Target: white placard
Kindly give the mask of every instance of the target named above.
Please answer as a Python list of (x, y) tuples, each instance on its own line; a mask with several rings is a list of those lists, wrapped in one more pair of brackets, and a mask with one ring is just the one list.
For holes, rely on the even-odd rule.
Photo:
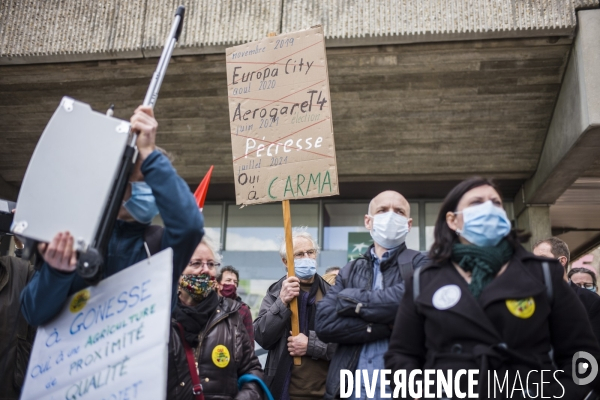
[(164, 399), (166, 395), (167, 356), (170, 325), (172, 282), (172, 249), (166, 249), (151, 258), (140, 262), (102, 281), (98, 285), (87, 288), (70, 297), (59, 315), (49, 323), (38, 328), (21, 399), (87, 400)]

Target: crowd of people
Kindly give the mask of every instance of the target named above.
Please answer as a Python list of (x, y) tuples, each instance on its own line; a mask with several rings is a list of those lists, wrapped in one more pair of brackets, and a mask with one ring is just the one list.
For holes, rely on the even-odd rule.
[[(573, 376), (572, 359), (580, 351), (600, 360), (600, 305), (596, 276), (587, 269), (568, 269), (570, 258), (567, 245), (556, 237), (537, 242), (530, 253), (521, 246), (530, 236), (513, 228), (504, 210), (500, 191), (493, 181), (479, 177), (465, 180), (452, 189), (442, 204), (435, 225), (433, 245), (428, 253), (407, 248), (405, 239), (412, 226), (410, 204), (399, 192), (385, 191), (372, 198), (363, 220), (374, 241), (362, 256), (341, 268), (331, 268), (322, 277), (317, 273), (318, 243), (306, 230), (293, 231), (293, 260), (288, 260), (284, 242), (281, 246), (282, 277), (268, 288), (254, 322), (249, 308), (237, 294), (240, 277), (234, 266), (222, 266), (218, 247), (204, 235), (202, 216), (186, 183), (177, 174), (166, 155), (155, 144), (157, 125), (150, 107), (139, 107), (131, 118), (132, 128), (139, 132), (137, 143), (139, 154), (107, 251), (104, 277), (111, 276), (147, 257), (146, 248), (173, 249), (173, 292), (166, 393), (167, 399), (244, 400), (271, 398), (278, 400), (339, 399), (342, 371), (364, 370), (369, 377), (385, 369), (410, 373), (415, 370), (478, 370), (478, 398), (543, 398), (592, 399), (600, 390), (600, 379), (579, 386)], [(43, 263), (36, 273), (27, 261), (7, 256), (0, 257), (0, 399), (17, 399), (22, 385), (35, 327), (50, 321), (64, 306), (66, 298), (87, 285), (75, 272), (76, 259), (72, 236), (68, 231), (58, 233), (52, 242), (38, 246)], [(384, 398), (394, 390), (395, 381), (357, 381), (352, 398)], [(519, 375), (524, 390), (489, 396), (489, 370), (511, 382)], [(146, 244), (150, 222), (159, 212), (165, 224), (155, 245)], [(224, 367), (210, 357), (217, 345), (227, 348), (229, 361)], [(297, 299), (299, 334), (293, 335), (291, 301)], [(255, 341), (269, 353), (263, 369), (255, 353)], [(455, 383), (467, 392), (465, 375)], [(294, 265), (294, 277), (285, 273), (290, 262)], [(439, 399), (453, 398), (451, 394), (439, 390)], [(545, 378), (542, 371), (552, 371), (554, 379)]]

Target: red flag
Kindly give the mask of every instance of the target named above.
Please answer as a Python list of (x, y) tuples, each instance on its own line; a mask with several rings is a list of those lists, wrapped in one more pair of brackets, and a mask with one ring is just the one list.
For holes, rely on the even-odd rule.
[(214, 166), (212, 165), (203, 179), (200, 183), (194, 194), (197, 204), (201, 211), (202, 211), (206, 197), (210, 180)]

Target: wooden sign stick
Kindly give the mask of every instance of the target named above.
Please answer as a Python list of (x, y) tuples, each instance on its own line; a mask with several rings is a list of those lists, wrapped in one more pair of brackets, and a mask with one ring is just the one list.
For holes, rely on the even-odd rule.
[[(288, 277), (295, 276), (294, 260), (293, 247), (291, 213), (289, 200), (283, 200), (282, 202), (285, 237), (286, 247), (287, 265)], [(300, 333), (299, 326), (298, 304), (297, 297), (292, 299), (289, 305), (291, 312), (291, 317), (292, 335), (295, 336)], [(301, 365), (301, 357), (295, 355), (294, 360), (294, 365)]]
[[(282, 203), (283, 216), (285, 236), (287, 265), (287, 277), (295, 276), (294, 258), (293, 251), (292, 229), (290, 205), (289, 200), (283, 200)], [(297, 297), (292, 299), (289, 305), (291, 313), (291, 319), (292, 335), (296, 336), (300, 333), (299, 326), (299, 318)], [(294, 360), (294, 365), (301, 365), (301, 357), (295, 355)], [(267, 37), (273, 37), (277, 35), (275, 32), (270, 32)]]

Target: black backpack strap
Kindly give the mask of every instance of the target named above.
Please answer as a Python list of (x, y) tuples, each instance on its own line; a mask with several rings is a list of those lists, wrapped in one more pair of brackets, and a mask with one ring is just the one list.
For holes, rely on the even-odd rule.
[(421, 253), (417, 251), (409, 249), (404, 249), (400, 254), (398, 258), (398, 262), (402, 279), (406, 282), (413, 276), (414, 270), (413, 261), (415, 257)]
[(162, 243), (162, 238), (164, 230), (164, 227), (159, 225), (149, 225), (144, 232), (144, 240), (148, 247), (150, 254), (153, 255), (160, 252)]
[(416, 300), (420, 293), (420, 278), (421, 268), (419, 268), (414, 271), (413, 278), (413, 301), (417, 301)]
[(542, 266), (547, 296), (550, 301), (551, 305), (553, 301), (553, 287), (551, 278), (550, 267), (548, 263), (549, 262), (544, 261), (543, 263), (542, 261)]
[(412, 263), (404, 263), (406, 264), (401, 264), (399, 265), (400, 269), (400, 273), (402, 278), (404, 282), (406, 282), (411, 278), (409, 277), (413, 276), (414, 271)]

